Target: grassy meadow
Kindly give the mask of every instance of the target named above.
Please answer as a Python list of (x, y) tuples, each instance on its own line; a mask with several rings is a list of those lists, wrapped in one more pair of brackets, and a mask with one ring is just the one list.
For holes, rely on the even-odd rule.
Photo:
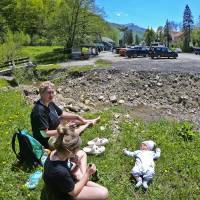
[[(161, 121), (145, 123), (136, 119), (126, 118), (129, 111), (124, 108), (115, 107), (105, 108), (100, 113), (86, 113), (85, 116), (89, 118), (101, 116), (101, 121), (95, 126), (86, 130), (82, 136), (83, 143), (82, 146), (85, 146), (87, 142), (95, 137), (107, 137), (109, 140), (109, 144), (107, 144), (105, 154), (98, 156), (88, 156), (88, 162), (94, 162), (97, 166), (99, 173), (99, 179), (98, 183), (102, 184), (109, 189), (109, 200), (129, 200), (136, 199), (140, 200), (145, 199), (145, 200), (160, 199), (164, 200), (183, 199), (194, 199), (198, 200), (200, 195), (200, 171), (199, 167), (200, 159), (199, 153), (200, 145), (200, 137), (199, 133), (195, 132), (191, 125), (187, 123), (179, 123), (162, 120)], [(11, 141), (12, 135), (17, 128), (25, 128), (30, 130), (30, 122), (29, 117), (31, 108), (26, 102), (23, 96), (18, 91), (1, 89), (0, 94), (0, 100), (1, 104), (0, 111), (0, 125), (1, 129), (0, 134), (0, 186), (0, 200), (7, 200), (15, 199), (22, 200), (39, 200), (43, 184), (42, 179), (36, 189), (31, 191), (27, 189), (24, 185), (28, 177), (34, 170), (25, 170), (21, 167), (16, 165), (16, 158), (11, 148)], [(134, 163), (133, 159), (122, 154), (122, 149), (126, 147), (133, 151), (139, 148), (140, 142), (149, 139), (154, 140), (161, 149), (161, 156), (156, 162), (156, 174), (153, 182), (146, 193), (142, 189), (136, 190), (134, 188), (135, 183), (130, 180), (130, 171)], [(113, 130), (118, 125), (118, 131)], [(116, 115), (120, 117), (117, 120)]]

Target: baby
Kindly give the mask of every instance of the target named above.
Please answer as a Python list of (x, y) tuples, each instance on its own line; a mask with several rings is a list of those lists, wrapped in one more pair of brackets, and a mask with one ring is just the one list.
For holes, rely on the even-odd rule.
[(160, 157), (161, 151), (159, 148), (156, 148), (156, 151), (153, 151), (155, 144), (153, 141), (149, 140), (150, 141), (145, 141), (141, 143), (140, 148), (140, 150), (137, 150), (133, 152), (129, 151), (126, 149), (123, 150), (123, 153), (128, 156), (137, 158), (136, 159), (135, 165), (132, 169), (131, 173), (136, 180), (137, 181), (136, 188), (139, 188), (142, 184), (145, 189), (149, 188), (148, 187), (148, 183), (153, 179), (153, 175), (155, 174), (154, 170), (155, 162), (154, 164), (154, 159), (156, 159)]

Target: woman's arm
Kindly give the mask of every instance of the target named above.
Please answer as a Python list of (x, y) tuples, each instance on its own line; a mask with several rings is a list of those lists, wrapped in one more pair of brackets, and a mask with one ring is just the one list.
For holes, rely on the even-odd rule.
[(81, 122), (79, 123), (85, 124), (85, 120), (81, 117), (78, 115), (68, 112), (63, 111), (62, 115), (59, 116), (64, 119), (71, 121), (70, 120), (74, 121), (72, 120), (77, 120)]
[(56, 136), (58, 134), (57, 130), (44, 130), (40, 131), (41, 135), (45, 138), (53, 136)]
[(81, 180), (76, 183), (73, 191), (69, 192), (70, 195), (74, 197), (78, 195), (86, 184), (87, 184), (90, 174), (91, 175), (96, 172), (96, 167), (93, 163), (92, 166), (87, 169), (84, 175), (81, 179)]

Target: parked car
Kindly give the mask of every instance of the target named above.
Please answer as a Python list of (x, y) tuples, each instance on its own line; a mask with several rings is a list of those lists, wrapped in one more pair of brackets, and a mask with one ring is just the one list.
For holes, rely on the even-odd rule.
[(200, 47), (194, 47), (196, 48), (192, 48), (194, 49), (194, 52), (197, 56), (199, 54), (200, 56)]
[(126, 56), (130, 58), (133, 57), (134, 58), (140, 56), (146, 57), (147, 56), (149, 51), (148, 50), (146, 47), (138, 46), (133, 47), (135, 48), (130, 48), (126, 50)]
[(171, 58), (177, 58), (178, 56), (178, 54), (176, 52), (172, 51), (166, 47), (154, 47), (149, 54), (149, 55), (153, 60), (155, 57), (158, 58), (164, 57)]

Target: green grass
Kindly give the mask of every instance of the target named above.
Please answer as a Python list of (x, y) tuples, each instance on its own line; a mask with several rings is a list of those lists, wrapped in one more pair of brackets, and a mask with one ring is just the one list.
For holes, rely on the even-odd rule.
[(0, 78), (0, 88), (9, 86), (9, 83), (7, 82), (8, 81), (3, 78)]
[(48, 71), (57, 70), (62, 68), (63, 67), (57, 64), (50, 64), (48, 65), (38, 65), (36, 68), (36, 70), (41, 71)]
[[(92, 118), (100, 115), (101, 119), (99, 123), (93, 127), (86, 130), (81, 137), (83, 141), (82, 147), (86, 146), (87, 141), (97, 137), (107, 137), (110, 141), (106, 147), (106, 151), (103, 155), (97, 156), (88, 156), (88, 162), (94, 162), (98, 168), (100, 180), (97, 182), (109, 188), (109, 200), (147, 200), (158, 199), (162, 200), (187, 199), (199, 199), (200, 191), (199, 184), (200, 180), (199, 176), (200, 172), (199, 166), (200, 160), (199, 152), (200, 146), (200, 134), (193, 130), (191, 124), (185, 123), (179, 123), (162, 120), (155, 122), (147, 123), (134, 119), (128, 120), (125, 115), (129, 112), (121, 107), (112, 107), (110, 108), (104, 108), (100, 113), (86, 113), (84, 117)], [(1, 129), (0, 136), (1, 141), (0, 150), (0, 199), (9, 200), (9, 199), (28, 200), (39, 200), (41, 191), (43, 186), (43, 181), (41, 181), (38, 187), (33, 191), (29, 191), (23, 186), (31, 172), (24, 171), (20, 168), (13, 168), (13, 164), (17, 160), (11, 149), (11, 138), (13, 133), (16, 128), (26, 128), (30, 130), (30, 124), (29, 117), (31, 109), (25, 102), (24, 98), (15, 90), (0, 93), (1, 108), (0, 106), (0, 125)], [(137, 150), (141, 141), (149, 139), (154, 140), (161, 149), (161, 156), (156, 163), (156, 174), (153, 182), (145, 194), (142, 190), (134, 191), (134, 184), (129, 181), (130, 171), (134, 164), (134, 159), (122, 155), (122, 149), (126, 147), (131, 150)], [(119, 133), (112, 132), (116, 120), (113, 114), (117, 113), (121, 116), (118, 123), (119, 129)], [(102, 126), (106, 127), (104, 131), (99, 128)]]
[(50, 64), (59, 62), (64, 61), (66, 61), (69, 57), (69, 55), (65, 53), (60, 53), (59, 51), (55, 51), (63, 48), (59, 46), (28, 46), (21, 49), (20, 56), (23, 57), (30, 57), (32, 61), (41, 64)]
[(23, 47), (21, 50), (21, 56), (28, 57), (29, 57), (33, 60), (37, 60), (37, 57), (42, 54), (53, 52), (54, 49), (60, 48), (60, 46), (25, 46), (27, 47)]
[(102, 59), (98, 59), (95, 63), (97, 67), (104, 68), (104, 67), (108, 67), (112, 65), (112, 62), (108, 60)]
[(74, 66), (72, 67), (68, 70), (69, 74), (77, 73), (90, 71), (90, 70), (94, 68), (94, 66), (92, 65), (85, 65), (83, 66)]
[(63, 67), (57, 64), (51, 64), (47, 65), (38, 65), (35, 69), (35, 74), (38, 80), (45, 81), (53, 78), (51, 77), (57, 75), (58, 77), (60, 76), (62, 72), (58, 70), (62, 70), (63, 68)]

